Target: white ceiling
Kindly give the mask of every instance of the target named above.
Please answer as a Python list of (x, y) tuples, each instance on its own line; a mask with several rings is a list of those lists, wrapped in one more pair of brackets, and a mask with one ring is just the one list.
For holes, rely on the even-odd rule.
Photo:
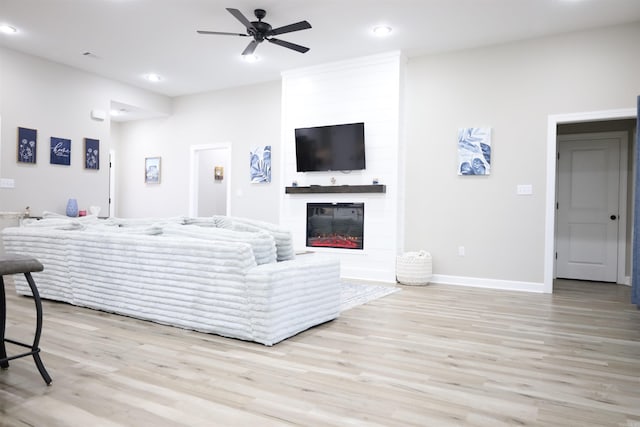
[[(163, 94), (174, 96), (280, 79), (281, 71), (396, 50), (402, 50), (409, 58), (416, 55), (461, 49), (640, 20), (640, 0), (258, 0), (0, 0), (0, 23), (14, 26), (20, 31), (13, 35), (0, 34), (0, 45), (38, 56)], [(249, 42), (249, 37), (202, 35), (196, 33), (197, 29), (243, 33), (245, 27), (226, 11), (226, 7), (238, 8), (252, 21), (254, 8), (267, 9), (266, 21), (275, 28), (302, 20), (310, 21), (312, 29), (282, 35), (278, 38), (309, 47), (310, 51), (303, 54), (265, 42), (255, 52), (262, 59), (253, 65), (240, 60), (240, 54)], [(384, 39), (374, 37), (371, 32), (372, 26), (383, 23), (393, 26), (392, 35)], [(150, 71), (163, 75), (163, 82), (152, 84), (141, 77)]]

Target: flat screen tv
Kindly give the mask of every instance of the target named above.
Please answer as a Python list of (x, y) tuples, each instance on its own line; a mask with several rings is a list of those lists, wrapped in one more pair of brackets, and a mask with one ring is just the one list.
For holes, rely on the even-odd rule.
[(359, 170), (365, 169), (365, 156), (364, 123), (346, 124), (295, 129), (296, 155), (297, 172), (332, 171)]

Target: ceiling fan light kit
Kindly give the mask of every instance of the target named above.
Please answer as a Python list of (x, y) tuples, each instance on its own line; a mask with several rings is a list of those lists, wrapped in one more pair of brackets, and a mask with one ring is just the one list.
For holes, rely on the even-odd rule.
[(257, 62), (259, 59), (260, 58), (256, 55), (254, 54), (251, 54), (247, 55), (241, 55), (242, 59), (246, 62), (251, 63)]
[(246, 37), (251, 37), (253, 38), (242, 53), (243, 56), (248, 56), (253, 54), (259, 44), (266, 40), (271, 43), (302, 53), (309, 51), (309, 48), (283, 40), (275, 38), (273, 36), (302, 30), (311, 28), (311, 25), (306, 21), (301, 21), (273, 29), (269, 23), (261, 21), (266, 15), (265, 9), (256, 9), (253, 11), (258, 21), (249, 21), (238, 9), (228, 8), (226, 10), (245, 26), (247, 33), (236, 33), (198, 30), (196, 33), (206, 35), (226, 35)]

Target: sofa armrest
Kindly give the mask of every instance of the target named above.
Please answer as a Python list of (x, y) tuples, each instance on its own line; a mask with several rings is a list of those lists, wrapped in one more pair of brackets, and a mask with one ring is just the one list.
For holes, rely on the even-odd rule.
[(248, 271), (246, 277), (247, 290), (252, 316), (251, 323), (258, 342), (271, 345), (315, 325), (334, 319), (339, 316), (341, 300), (340, 265), (337, 259), (321, 255), (313, 254), (299, 257), (293, 260), (257, 266)]

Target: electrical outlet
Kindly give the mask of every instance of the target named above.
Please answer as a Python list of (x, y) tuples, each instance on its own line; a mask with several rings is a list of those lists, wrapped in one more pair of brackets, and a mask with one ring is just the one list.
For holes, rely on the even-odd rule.
[(459, 246), (458, 249), (458, 255), (461, 256), (465, 256), (465, 247), (463, 246)]

